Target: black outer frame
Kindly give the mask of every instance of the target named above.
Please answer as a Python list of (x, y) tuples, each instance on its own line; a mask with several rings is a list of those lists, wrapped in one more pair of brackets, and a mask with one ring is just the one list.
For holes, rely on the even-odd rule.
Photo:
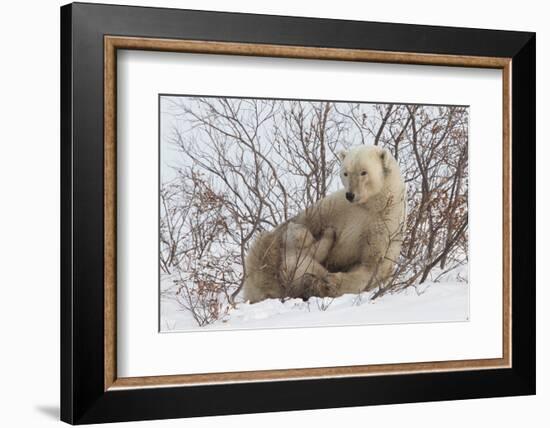
[[(75, 3), (61, 7), (61, 420), (75, 424), (354, 406), (535, 394), (535, 33), (259, 15)], [(103, 35), (110, 35), (363, 49), (420, 53), (505, 57), (512, 58), (512, 243), (512, 368), (505, 369), (285, 381), (104, 391), (103, 190)]]

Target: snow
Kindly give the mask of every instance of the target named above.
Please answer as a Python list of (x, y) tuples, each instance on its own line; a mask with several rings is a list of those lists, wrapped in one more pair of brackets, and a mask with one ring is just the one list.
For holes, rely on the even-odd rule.
[(169, 294), (164, 294), (161, 298), (161, 306), (160, 326), (162, 332), (171, 332), (197, 330), (255, 329), (352, 325), (448, 322), (468, 321), (469, 317), (469, 286), (467, 282), (426, 282), (417, 287), (410, 287), (398, 293), (384, 295), (376, 299), (371, 299), (373, 292), (369, 292), (358, 295), (346, 295), (333, 299), (312, 298), (306, 302), (299, 299), (293, 299), (282, 302), (277, 299), (269, 299), (253, 304), (239, 302), (224, 318), (206, 326), (199, 327), (189, 312), (185, 309)]

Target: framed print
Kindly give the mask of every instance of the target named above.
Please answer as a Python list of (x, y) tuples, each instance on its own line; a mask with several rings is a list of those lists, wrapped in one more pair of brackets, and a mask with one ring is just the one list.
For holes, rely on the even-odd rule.
[(535, 394), (535, 168), (535, 35), (531, 33), (75, 3), (61, 8), (61, 145), (62, 167), (61, 420), (75, 424)]

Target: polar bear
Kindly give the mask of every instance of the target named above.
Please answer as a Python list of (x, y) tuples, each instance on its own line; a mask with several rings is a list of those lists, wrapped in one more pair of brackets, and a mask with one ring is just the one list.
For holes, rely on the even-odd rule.
[[(321, 297), (333, 297), (348, 293), (358, 293), (383, 285), (392, 272), (400, 252), (406, 219), (406, 188), (397, 162), (389, 151), (378, 146), (361, 145), (339, 153), (340, 165), (340, 177), (344, 188), (327, 196), (292, 219), (293, 223), (303, 225), (317, 240), (322, 238), (326, 230), (334, 230), (334, 239), (323, 265), (313, 275), (319, 286), (306, 292)], [(269, 271), (272, 275), (280, 275), (281, 257), (280, 245), (285, 231), (279, 228), (267, 235), (261, 235), (255, 243), (256, 253), (264, 255), (259, 259), (253, 256), (247, 262), (247, 276), (244, 288), (245, 299), (257, 301), (270, 297), (279, 297), (281, 287), (277, 284), (258, 281), (258, 277)]]
[(340, 163), (340, 176), (344, 189), (331, 194), (321, 200), (314, 206), (297, 216), (294, 222), (304, 224), (315, 236), (327, 227), (334, 228), (336, 235), (335, 241), (325, 262), (326, 267), (329, 272), (328, 279), (333, 288), (330, 294), (358, 293), (372, 289), (383, 284), (391, 274), (400, 253), (406, 221), (406, 187), (398, 163), (389, 151), (378, 146), (363, 145), (339, 153)]
[(299, 287), (308, 275), (312, 275), (316, 277), (322, 278), (328, 273), (325, 268), (321, 265), (326, 259), (333, 244), (335, 232), (332, 228), (326, 228), (323, 232), (321, 239), (317, 241), (305, 225), (289, 222), (286, 227), (283, 237), (282, 254), (281, 260), (280, 275), (282, 282), (289, 285), (294, 288)]
[(324, 230), (320, 239), (316, 240), (306, 226), (288, 221), (271, 232), (264, 232), (256, 239), (246, 257), (246, 276), (243, 288), (245, 299), (252, 303), (269, 298), (299, 297), (306, 299), (313, 295), (321, 294), (319, 288), (326, 285), (326, 278), (328, 271), (321, 265), (325, 260), (334, 241), (334, 231), (331, 227)]

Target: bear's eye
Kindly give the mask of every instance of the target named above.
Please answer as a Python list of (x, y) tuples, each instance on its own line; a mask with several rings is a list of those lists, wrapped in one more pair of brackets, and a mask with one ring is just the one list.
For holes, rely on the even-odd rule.
[(367, 175), (367, 172), (366, 171), (362, 171), (361, 174), (361, 176), (363, 176)]
[(347, 174), (349, 173), (345, 172), (342, 174), (346, 177), (349, 175)]

